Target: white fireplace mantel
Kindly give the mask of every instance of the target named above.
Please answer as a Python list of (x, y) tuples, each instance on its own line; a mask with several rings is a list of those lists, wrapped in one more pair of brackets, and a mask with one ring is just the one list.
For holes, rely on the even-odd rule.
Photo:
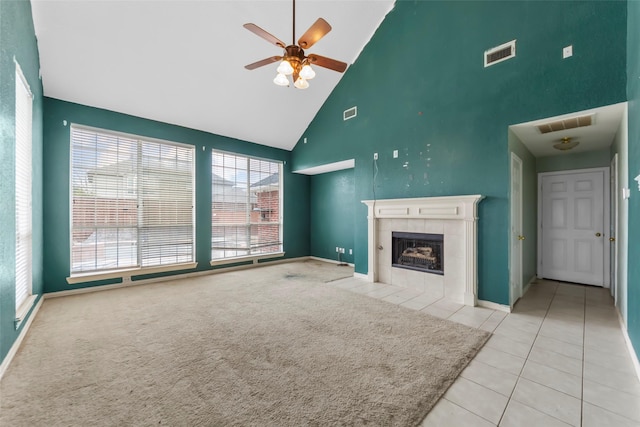
[[(378, 222), (382, 220), (404, 219), (413, 220), (455, 221), (462, 225), (460, 236), (463, 250), (458, 268), (463, 270), (460, 279), (464, 282), (463, 293), (460, 297), (465, 305), (475, 306), (477, 302), (477, 223), (478, 219), (477, 206), (484, 196), (480, 195), (465, 195), (463, 196), (452, 196), (398, 199), (366, 200), (361, 202), (368, 206), (368, 280), (374, 282), (379, 281), (379, 253), (382, 248)], [(445, 279), (447, 274), (447, 268), (445, 264)], [(446, 234), (445, 240), (449, 239)]]

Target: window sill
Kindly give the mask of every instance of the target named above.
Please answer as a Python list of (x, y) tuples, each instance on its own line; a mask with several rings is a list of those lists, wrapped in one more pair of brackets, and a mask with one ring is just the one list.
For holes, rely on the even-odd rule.
[(122, 278), (124, 282), (130, 281), (131, 277), (141, 275), (175, 271), (197, 268), (198, 262), (193, 262), (191, 263), (185, 263), (168, 265), (155, 267), (139, 268), (128, 269), (108, 271), (104, 271), (96, 273), (92, 273), (73, 275), (66, 278), (68, 284), (75, 284), (94, 281), (117, 278)]
[(16, 325), (19, 325), (29, 312), (35, 302), (37, 298), (37, 295), (29, 295), (26, 299), (20, 306), (16, 311), (16, 317), (15, 319)]
[(283, 257), (285, 254), (285, 252), (278, 252), (276, 253), (266, 254), (260, 255), (246, 256), (230, 258), (218, 259), (210, 261), (210, 265), (213, 266), (242, 262), (251, 261), (256, 265), (260, 259), (267, 259)]

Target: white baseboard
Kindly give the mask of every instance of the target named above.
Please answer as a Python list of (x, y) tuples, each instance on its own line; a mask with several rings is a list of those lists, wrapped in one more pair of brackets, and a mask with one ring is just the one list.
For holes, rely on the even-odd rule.
[(621, 314), (617, 307), (616, 310), (625, 341), (636, 372), (637, 377), (640, 382), (640, 363), (627, 331), (627, 327)]
[(364, 280), (368, 280), (369, 278), (368, 274), (356, 273), (355, 271), (353, 275), (355, 279), (356, 278)]
[(46, 293), (42, 296), (45, 298), (52, 298), (96, 292), (154, 283), (209, 275), (232, 271), (249, 269), (276, 264), (281, 264), (309, 260), (309, 256), (295, 258), (279, 259), (273, 261), (258, 263), (251, 263), (242, 265), (188, 273), (165, 276), (139, 280), (123, 283), (118, 283), (106, 285), (101, 285), (62, 291)]
[(496, 303), (489, 301), (482, 300), (478, 300), (477, 303), (478, 306), (495, 310), (504, 312), (509, 313), (511, 312), (511, 307), (507, 305), (504, 305)]
[(311, 256), (310, 255), (309, 259), (330, 263), (337, 264), (345, 264), (351, 267), (354, 267), (354, 264), (352, 263), (341, 262), (336, 260), (328, 259), (319, 257)]
[(44, 301), (44, 297), (39, 299), (39, 300), (33, 309), (32, 308), (31, 314), (26, 321), (20, 333), (2, 362), (0, 365), (0, 381), (8, 368), (11, 362), (15, 356), (24, 338)]

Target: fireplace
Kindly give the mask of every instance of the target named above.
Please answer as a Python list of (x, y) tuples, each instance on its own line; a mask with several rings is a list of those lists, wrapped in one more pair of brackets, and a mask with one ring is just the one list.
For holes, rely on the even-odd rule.
[[(461, 196), (426, 197), (422, 198), (369, 200), (362, 201), (368, 208), (368, 245), (367, 252), (368, 272), (366, 277), (369, 281), (407, 287), (471, 306), (477, 304), (477, 254), (478, 204), (484, 197), (480, 195), (465, 195)], [(420, 233), (422, 237), (409, 237), (417, 241), (399, 251), (395, 248), (394, 233), (409, 234)], [(417, 270), (418, 258), (424, 258), (427, 270), (443, 270), (436, 274), (425, 274), (424, 269)], [(438, 248), (433, 246), (433, 235), (446, 236), (447, 245), (442, 238), (438, 254)], [(413, 258), (412, 266), (407, 265), (405, 257)], [(444, 275), (444, 265), (448, 267)], [(401, 254), (408, 248), (407, 254)]]
[(444, 275), (444, 253), (443, 246), (444, 240), (442, 234), (411, 233), (407, 232), (400, 232), (392, 231), (392, 258), (391, 262), (393, 267), (401, 268)]

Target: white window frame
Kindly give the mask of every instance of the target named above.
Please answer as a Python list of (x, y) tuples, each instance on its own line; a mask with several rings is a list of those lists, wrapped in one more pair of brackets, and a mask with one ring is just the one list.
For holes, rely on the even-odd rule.
[(15, 67), (15, 236), (16, 240), (15, 255), (15, 311), (16, 327), (25, 318), (36, 299), (32, 289), (33, 271), (33, 250), (32, 246), (33, 238), (32, 208), (33, 186), (32, 182), (33, 108), (33, 94), (17, 60), (14, 57)]
[[(210, 254), (211, 258), (210, 265), (212, 266), (247, 261), (252, 261), (255, 263), (262, 259), (270, 259), (284, 256), (283, 245), (283, 226), (284, 222), (283, 207), (284, 194), (283, 187), (283, 162), (278, 160), (268, 159), (237, 153), (220, 150), (212, 150), (210, 163), (212, 170), (212, 213), (216, 202), (214, 192), (214, 179), (213, 172), (215, 155), (223, 155), (234, 156), (238, 158), (243, 158), (247, 161), (245, 170), (249, 171), (250, 167), (251, 161), (262, 161), (271, 163), (277, 165), (278, 169), (278, 221), (269, 223), (278, 226), (278, 250), (266, 253), (250, 253), (246, 255), (232, 256), (226, 256), (213, 258), (213, 228), (221, 225), (213, 222), (213, 214), (211, 220), (212, 225), (211, 252)], [(261, 223), (251, 221), (251, 182), (250, 173), (247, 173), (247, 178), (244, 183), (246, 190), (246, 204), (245, 221), (241, 223), (229, 224), (227, 226), (247, 227), (249, 230), (252, 225), (261, 225)]]
[[(157, 139), (86, 126), (72, 123), (70, 135), (70, 192), (70, 236), (70, 276), (66, 278), (68, 283), (72, 284), (114, 278), (122, 278), (123, 282), (129, 282), (132, 276), (191, 269), (197, 267), (196, 256), (196, 226), (195, 217), (196, 195), (195, 187), (196, 183), (195, 169), (196, 159), (196, 151), (193, 145)], [(140, 152), (142, 145), (146, 143), (159, 144), (163, 146), (185, 148), (191, 151), (191, 224), (192, 230), (191, 237), (191, 261), (162, 264), (149, 266), (141, 265), (140, 243), (141, 235), (140, 230), (145, 227), (141, 212), (138, 208), (137, 223), (131, 227), (136, 229), (136, 240), (137, 252), (135, 265), (120, 268), (106, 269), (97, 269), (79, 272), (74, 272), (73, 261), (73, 242), (74, 220), (73, 212), (74, 192), (74, 167), (73, 134), (74, 130), (94, 133), (108, 137), (124, 138), (136, 141), (138, 154), (138, 167), (142, 159)], [(143, 170), (141, 166), (137, 171), (134, 179), (127, 179), (122, 198), (131, 197), (132, 189), (128, 188), (133, 183), (139, 189), (143, 184)], [(142, 203), (141, 195), (139, 191), (135, 197), (139, 207)]]

